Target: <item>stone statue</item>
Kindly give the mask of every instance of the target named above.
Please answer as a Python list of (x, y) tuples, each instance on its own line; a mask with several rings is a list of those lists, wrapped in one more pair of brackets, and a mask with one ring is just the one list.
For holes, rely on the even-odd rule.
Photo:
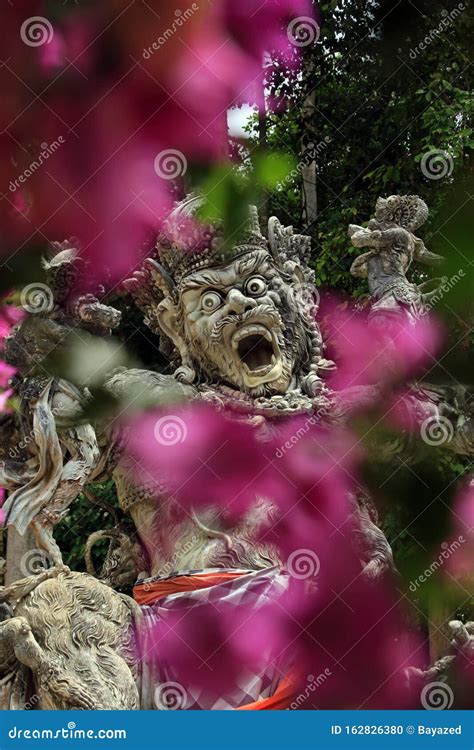
[(352, 265), (351, 272), (354, 276), (367, 277), (370, 292), (374, 300), (371, 310), (371, 317), (378, 320), (382, 326), (384, 318), (403, 313), (412, 323), (425, 314), (426, 299), (419, 287), (407, 280), (406, 274), (414, 260), (429, 265), (436, 265), (443, 259), (427, 250), (422, 240), (413, 233), (428, 219), (428, 209), (424, 201), (417, 196), (391, 196), (385, 199), (379, 198), (376, 205), (375, 218), (371, 219), (366, 229), (356, 225), (350, 225), (348, 231), (353, 245), (357, 248), (370, 248), (368, 252), (358, 256)]
[[(216, 570), (240, 576), (237, 586), (250, 586), (258, 575), (270, 592), (286, 586), (276, 550), (258, 540), (261, 525), (272, 511), (271, 500), (256, 498), (254, 507), (231, 532), (223, 526), (216, 509), (183, 517), (175, 514), (174, 501), (165, 485), (138, 486), (131, 481), (130, 465), (119, 439), (103, 425), (86, 418), (90, 394), (87, 387), (49, 376), (43, 365), (49, 352), (67, 350), (69, 336), (79, 332), (107, 336), (119, 325), (120, 313), (93, 295), (73, 292), (83, 262), (71, 243), (55, 246), (46, 266), (53, 302), (50, 309), (28, 318), (8, 341), (7, 356), (21, 371), (15, 385), (21, 400), (21, 414), (1, 426), (5, 446), (0, 454), (0, 485), (8, 488), (7, 521), (22, 533), (31, 527), (38, 547), (50, 558), (54, 567), (0, 589), (0, 653), (5, 657), (0, 671), (4, 706), (23, 708), (34, 694), (39, 708), (157, 708), (152, 696), (169, 675), (151, 671), (139, 661), (132, 636), (152, 600), (154, 587), (185, 574), (215, 575)], [(200, 198), (193, 196), (176, 205), (159, 237), (155, 252), (125, 284), (174, 369), (171, 375), (140, 369), (121, 369), (108, 377), (102, 388), (122, 405), (142, 399), (158, 405), (191, 398), (230, 408), (237, 418), (250, 421), (263, 439), (280, 415), (318, 415), (318, 419), (343, 421), (351, 395), (333, 393), (323, 379), (335, 365), (323, 356), (325, 348), (316, 318), (317, 306), (308, 239), (271, 217), (266, 236), (260, 228), (256, 209), (251, 208), (246, 233), (238, 244), (228, 249), (223, 242), (221, 228), (195, 221)], [(412, 259), (430, 261), (436, 259), (412, 233), (426, 219), (427, 207), (418, 197), (393, 197), (378, 201), (376, 215), (367, 228), (350, 227), (352, 244), (371, 249), (353, 263), (353, 273), (368, 275), (374, 315), (400, 313), (414, 319), (422, 313), (423, 295), (405, 277)], [(132, 519), (138, 534), (133, 541), (123, 529), (94, 533), (85, 548), (89, 574), (69, 572), (54, 537), (54, 527), (80, 493), (90, 494), (88, 485), (111, 476), (115, 481), (121, 511)], [(353, 497), (354, 546), (367, 578), (374, 579), (393, 568), (392, 554), (369, 500)], [(185, 708), (239, 707), (272, 698), (262, 680), (238, 695), (202, 698)], [(99, 579), (95, 578), (90, 549), (105, 534), (110, 540), (109, 554)], [(463, 428), (448, 447), (461, 452), (472, 450), (472, 429), (463, 413)], [(432, 409), (433, 396), (410, 394), (418, 422)], [(138, 578), (134, 600), (113, 590)], [(462, 410), (457, 403), (450, 413), (455, 423)], [(21, 443), (21, 451), (12, 454), (7, 447)], [(211, 585), (223, 585), (218, 575)]]

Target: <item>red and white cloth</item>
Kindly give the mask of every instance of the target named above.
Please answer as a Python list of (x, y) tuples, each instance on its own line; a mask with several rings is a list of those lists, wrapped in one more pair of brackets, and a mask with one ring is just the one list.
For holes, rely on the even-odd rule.
[(244, 610), (253, 613), (282, 596), (288, 585), (288, 574), (276, 567), (257, 571), (212, 569), (187, 571), (141, 581), (135, 586), (134, 597), (141, 607), (144, 618), (145, 635), (141, 638), (142, 646), (142, 694), (149, 696), (148, 702), (154, 702), (148, 707), (160, 710), (180, 709), (223, 710), (229, 709), (252, 710), (288, 708), (293, 694), (292, 684), (288, 677), (288, 664), (283, 664), (269, 652), (261, 656), (261, 667), (256, 674), (243, 670), (236, 683), (229, 686), (229, 691), (218, 695), (203, 687), (190, 684), (184, 685), (172, 667), (160, 660), (159, 646), (152, 634), (162, 619), (178, 615), (181, 622), (187, 618), (191, 627), (198, 608), (211, 607), (223, 616), (232, 617), (232, 610)]

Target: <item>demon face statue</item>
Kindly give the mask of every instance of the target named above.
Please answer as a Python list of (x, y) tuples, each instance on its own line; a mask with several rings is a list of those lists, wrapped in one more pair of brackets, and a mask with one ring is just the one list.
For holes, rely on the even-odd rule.
[(256, 209), (251, 206), (248, 228), (241, 242), (229, 250), (224, 250), (219, 228), (201, 225), (194, 216), (201, 200), (193, 196), (178, 204), (158, 240), (156, 255), (145, 262), (145, 267), (126, 283), (145, 315), (146, 322), (160, 336), (164, 350), (176, 364), (175, 378), (190, 384), (211, 386), (219, 383), (255, 397), (277, 395), (298, 389), (310, 396), (316, 394), (322, 386), (318, 371), (329, 364), (321, 357), (322, 343), (320, 333), (314, 319), (316, 310), (312, 271), (308, 268), (309, 238), (293, 234), (292, 227), (284, 228), (276, 218), (270, 218), (268, 226), (268, 238), (261, 233)]

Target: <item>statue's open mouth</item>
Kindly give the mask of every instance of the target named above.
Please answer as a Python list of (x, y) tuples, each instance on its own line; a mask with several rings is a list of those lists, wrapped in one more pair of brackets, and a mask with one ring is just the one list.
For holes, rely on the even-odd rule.
[(233, 352), (238, 364), (242, 369), (246, 380), (252, 381), (273, 380), (281, 374), (281, 358), (279, 346), (274, 333), (265, 326), (260, 324), (243, 326), (235, 331), (231, 339)]

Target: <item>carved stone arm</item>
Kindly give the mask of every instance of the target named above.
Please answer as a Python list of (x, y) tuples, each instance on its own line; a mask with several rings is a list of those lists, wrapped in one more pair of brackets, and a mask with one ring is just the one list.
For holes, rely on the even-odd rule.
[(350, 273), (354, 276), (361, 278), (367, 277), (368, 273), (368, 267), (367, 263), (370, 258), (374, 254), (371, 252), (367, 252), (369, 253), (364, 253), (356, 258), (353, 262), (350, 269)]
[(428, 250), (427, 249), (422, 240), (414, 236), (413, 237), (415, 247), (414, 250), (414, 255), (415, 259), (427, 265), (433, 266), (437, 266), (441, 264), (443, 260), (442, 256), (440, 256)]
[(375, 249), (379, 248), (382, 237), (382, 232), (379, 230), (372, 230), (363, 228), (356, 225), (349, 225), (348, 233), (352, 243), (356, 248), (369, 247)]

